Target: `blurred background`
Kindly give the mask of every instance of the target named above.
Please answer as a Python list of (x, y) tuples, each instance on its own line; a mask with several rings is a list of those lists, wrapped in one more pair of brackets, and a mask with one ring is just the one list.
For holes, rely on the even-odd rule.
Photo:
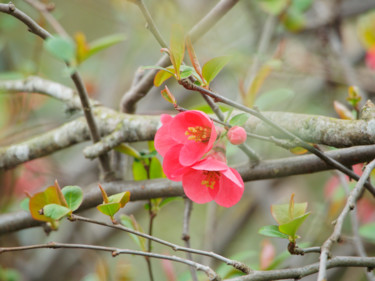
[[(202, 65), (216, 56), (231, 55), (231, 60), (211, 85), (212, 89), (226, 97), (249, 106), (257, 105), (261, 110), (280, 111), (342, 117), (333, 105), (334, 100), (343, 103), (355, 119), (357, 112), (347, 101), (349, 87), (355, 85), (362, 98), (360, 106), (375, 93), (375, 2), (371, 0), (244, 0), (238, 2), (220, 21), (193, 45)], [(191, 247), (210, 250), (243, 261), (255, 269), (269, 269), (301, 266), (318, 261), (318, 254), (312, 254), (302, 257), (293, 257), (286, 253), (287, 241), (274, 238), (265, 238), (257, 233), (261, 226), (275, 224), (270, 211), (271, 204), (287, 203), (294, 192), (296, 202), (308, 202), (308, 210), (312, 213), (299, 232), (301, 245), (319, 246), (332, 231), (331, 221), (337, 216), (345, 201), (345, 195), (334, 172), (296, 176), (280, 179), (247, 182), (243, 199), (234, 207), (227, 209), (212, 204), (194, 205), (191, 220)], [(105, 106), (118, 110), (122, 96), (130, 89), (136, 70), (143, 66), (155, 65), (162, 55), (157, 41), (145, 26), (145, 19), (137, 6), (126, 0), (57, 0), (52, 3), (46, 0), (41, 3), (55, 7), (51, 13), (72, 38), (80, 34), (89, 42), (114, 34), (124, 34), (125, 40), (93, 56), (78, 67), (91, 98), (98, 100)], [(125, 255), (113, 258), (108, 254), (77, 250), (34, 250), (0, 255), (0, 280), (80, 280), (84, 281), (105, 280), (148, 280), (145, 258)], [(98, 162), (85, 159), (81, 152), (88, 143), (83, 143), (52, 155), (28, 162), (8, 171), (0, 171), (0, 214), (21, 210), (19, 204), (27, 192), (33, 194), (52, 184), (57, 178), (61, 186), (72, 185), (87, 186), (98, 181)], [(21, 22), (6, 14), (0, 14), (0, 80), (18, 79), (34, 75), (74, 88), (64, 65), (44, 49), (42, 40), (29, 32)], [(0, 145), (5, 146), (19, 142), (57, 127), (78, 117), (81, 113), (69, 113), (61, 102), (38, 94), (12, 93), (0, 92)], [(41, 227), (0, 236), (0, 246), (26, 245), (53, 241), (91, 244), (137, 249), (137, 244), (126, 234), (99, 227), (63, 221), (58, 231), (46, 235)], [(220, 1), (143, 0), (164, 38), (169, 41), (172, 24), (178, 23), (188, 31)], [(184, 199), (171, 201), (162, 208), (155, 219), (154, 236), (181, 245)], [(183, 265), (152, 259), (155, 280), (191, 280), (188, 268)], [(159, 96), (161, 88), (154, 88), (138, 103), (136, 114), (174, 113), (173, 107)], [(166, 83), (176, 97), (180, 106), (191, 109), (205, 109), (202, 96), (186, 91), (170, 78)], [(249, 139), (248, 143), (264, 160), (294, 155), (271, 144)], [(122, 212), (133, 215), (146, 231), (149, 219), (144, 201), (128, 204)], [(28, 1), (15, 0), (14, 4), (54, 35), (54, 29)], [(329, 270), (331, 280), (365, 280), (364, 270), (355, 268)], [(362, 227), (375, 222), (375, 200), (365, 197), (358, 215)], [(240, 274), (227, 266), (199, 256), (195, 259), (210, 265), (226, 279)], [(336, 254), (351, 255), (355, 253), (351, 237), (350, 222), (345, 225), (345, 243), (336, 248)], [(245, 164), (248, 159), (234, 147), (228, 147), (228, 162), (233, 166)], [(364, 235), (368, 255), (374, 254), (375, 239)], [(172, 250), (153, 243), (153, 252), (174, 254)], [(82, 214), (102, 220), (108, 219), (94, 210), (89, 210)], [(129, 168), (125, 167), (124, 180), (133, 180)], [(147, 150), (147, 143), (138, 143), (133, 146), (139, 150)], [(315, 280), (314, 275), (303, 280)], [(199, 275), (202, 281), (207, 277)]]

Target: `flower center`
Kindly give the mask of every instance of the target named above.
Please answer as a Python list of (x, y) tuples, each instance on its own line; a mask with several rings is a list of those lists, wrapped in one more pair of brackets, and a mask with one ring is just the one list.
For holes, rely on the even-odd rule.
[(192, 140), (196, 142), (208, 142), (211, 134), (211, 128), (204, 127), (200, 126), (197, 126), (193, 127), (188, 127), (186, 131), (185, 130), (185, 135), (188, 136), (188, 140)]
[(213, 189), (216, 183), (220, 178), (220, 173), (216, 171), (203, 171), (204, 176), (205, 174), (205, 179), (200, 183), (208, 188)]

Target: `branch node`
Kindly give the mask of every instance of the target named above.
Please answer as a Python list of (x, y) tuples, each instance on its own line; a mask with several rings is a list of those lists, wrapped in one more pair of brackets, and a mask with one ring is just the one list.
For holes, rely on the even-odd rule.
[(112, 253), (112, 257), (117, 257), (120, 253), (116, 250), (117, 251), (113, 251)]
[(14, 4), (11, 2), (8, 3), (9, 11), (9, 12), (13, 13), (14, 12), (16, 8)]

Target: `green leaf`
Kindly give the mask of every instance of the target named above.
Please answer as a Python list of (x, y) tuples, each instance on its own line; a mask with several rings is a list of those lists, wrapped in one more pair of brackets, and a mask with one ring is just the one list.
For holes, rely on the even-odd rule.
[(125, 192), (118, 193), (108, 197), (110, 203), (118, 203), (120, 204), (120, 208), (123, 208), (130, 200), (130, 193), (129, 191), (125, 191)]
[[(203, 112), (208, 114), (212, 114), (215, 112), (213, 112), (211, 107), (206, 103), (204, 104), (198, 105), (188, 108), (191, 110), (196, 110), (203, 111)], [(222, 110), (220, 111), (226, 112), (230, 110), (230, 107), (226, 106), (219, 105), (221, 106), (218, 107)]]
[[(154, 86), (157, 87), (161, 86), (164, 82), (173, 76), (174, 76), (174, 73), (171, 73), (171, 71), (161, 70), (157, 72), (154, 78)], [(173, 67), (172, 70), (174, 70)]]
[(113, 216), (117, 213), (121, 206), (120, 203), (104, 203), (97, 206), (97, 209), (104, 214), (113, 218)]
[(304, 12), (308, 10), (311, 6), (313, 2), (313, 0), (293, 0), (291, 4), (291, 6), (295, 9), (296, 9), (300, 12)]
[(69, 208), (56, 204), (49, 204), (43, 207), (43, 213), (45, 216), (50, 218), (54, 220), (59, 220), (63, 217), (71, 213), (72, 212)]
[(241, 126), (245, 124), (248, 119), (249, 119), (250, 115), (246, 113), (241, 113), (232, 117), (230, 121), (229, 122), (230, 125), (235, 126)]
[(162, 200), (159, 206), (160, 209), (162, 207), (173, 201), (180, 200), (182, 200), (182, 198), (178, 196), (176, 197), (169, 197)]
[(310, 214), (310, 212), (309, 212), (305, 214), (292, 220), (289, 222), (288, 223), (279, 225), (279, 231), (286, 234), (290, 237), (291, 241), (293, 241), (297, 238), (296, 233), (298, 229), (305, 220)]
[(269, 237), (273, 237), (287, 239), (289, 238), (289, 236), (279, 231), (279, 227), (276, 225), (267, 225), (269, 226), (264, 226), (259, 229), (258, 232), (259, 234), (264, 235)]
[(66, 62), (71, 62), (74, 60), (75, 56), (75, 45), (73, 41), (67, 38), (62, 37), (58, 36), (53, 36), (55, 37), (50, 37), (45, 40), (44, 45), (45, 47), (53, 56)]
[(278, 224), (284, 224), (288, 223), (294, 219), (299, 217), (306, 213), (305, 212), (307, 208), (307, 202), (303, 202), (305, 203), (300, 203), (294, 204), (293, 212), (294, 213), (290, 214), (290, 205), (288, 204), (272, 205), (271, 207), (271, 211), (272, 215)]
[(357, 30), (358, 36), (363, 46), (368, 50), (375, 46), (375, 10), (372, 10), (360, 16), (357, 25)]
[(135, 181), (146, 180), (148, 179), (148, 175), (146, 170), (144, 166), (141, 161), (133, 161), (132, 169), (133, 173), (133, 178)]
[(154, 157), (153, 157), (150, 162), (149, 173), (150, 176), (149, 179), (165, 178), (166, 177), (163, 171), (162, 165), (161, 164), (158, 158)]
[(277, 15), (283, 11), (287, 6), (289, 4), (289, 0), (258, 0), (258, 2), (262, 9), (268, 13), (272, 14), (273, 15)]
[[(135, 230), (139, 232), (144, 233), (144, 232), (138, 223), (133, 216), (121, 215), (120, 218), (121, 224), (128, 228)], [(142, 251), (146, 251), (146, 239), (142, 237), (132, 234), (129, 233), (129, 235), (133, 240), (139, 247)]]
[(29, 209), (32, 216), (35, 220), (50, 222), (54, 221), (50, 218), (40, 214), (39, 211), (45, 206), (49, 204), (56, 204), (60, 205), (61, 203), (60, 199), (59, 198), (58, 191), (56, 186), (51, 186), (47, 188), (44, 191), (37, 193), (30, 198), (29, 205)]
[(141, 157), (139, 152), (135, 149), (129, 145), (124, 143), (121, 143), (121, 144), (115, 147), (114, 150), (120, 152), (120, 153), (128, 155), (134, 157), (136, 159), (140, 159)]
[(195, 74), (197, 75), (194, 68), (189, 66), (183, 65), (181, 65), (180, 70), (180, 75), (181, 79), (183, 79), (187, 78), (192, 75)]
[(103, 37), (94, 41), (89, 44), (89, 50), (84, 58), (84, 60), (101, 51), (125, 40), (126, 36), (123, 34), (114, 34), (104, 37)]
[(150, 152), (140, 152), (141, 156), (141, 158), (146, 159), (151, 158), (157, 155), (157, 151), (155, 150), (154, 150)]
[(374, 236), (375, 230), (375, 222), (367, 224), (361, 226), (359, 229), (359, 234), (366, 239), (368, 239), (371, 243), (375, 243), (375, 234)]
[(283, 23), (285, 27), (286, 28), (290, 31), (295, 32), (301, 30), (305, 25), (305, 18), (301, 11), (293, 7), (290, 7), (287, 11), (287, 12), (283, 20)]
[(172, 75), (176, 74), (174, 72), (174, 70), (173, 66), (170, 66), (166, 68), (155, 65), (153, 66), (143, 66), (142, 69), (156, 69), (163, 70), (172, 74)]
[(223, 68), (230, 60), (232, 56), (221, 56), (212, 59), (205, 63), (202, 69), (202, 74), (204, 78), (207, 82), (209, 84), (218, 74)]
[(62, 190), (62, 192), (70, 210), (73, 211), (77, 210), (81, 204), (83, 199), (83, 194), (82, 189), (78, 186), (65, 186)]
[(175, 70), (178, 79), (180, 79), (180, 67), (182, 63), (184, 57), (185, 49), (185, 43), (184, 32), (182, 26), (175, 24), (172, 27), (172, 32), (170, 42), (170, 58)]
[(23, 199), (20, 203), (20, 205), (21, 209), (26, 211), (29, 212), (29, 203), (30, 199), (28, 198)]

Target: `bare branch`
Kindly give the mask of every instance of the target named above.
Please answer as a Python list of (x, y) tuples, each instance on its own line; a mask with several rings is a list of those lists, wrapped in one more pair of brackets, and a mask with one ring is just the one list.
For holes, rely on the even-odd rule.
[[(297, 280), (315, 273), (319, 271), (319, 263), (316, 263), (297, 268), (291, 268), (278, 270), (262, 271), (256, 271), (252, 272), (248, 275), (230, 279), (226, 279), (226, 281), (266, 281), (286, 279), (293, 279)], [(333, 258), (327, 262), (327, 269), (331, 268), (340, 267), (360, 267), (375, 268), (375, 257), (371, 257), (373, 258), (351, 257), (342, 256)]]
[(3, 254), (7, 252), (21, 251), (46, 248), (51, 249), (67, 248), (72, 249), (81, 249), (101, 251), (111, 252), (113, 257), (114, 257), (120, 254), (136, 255), (141, 256), (160, 259), (165, 259), (177, 262), (186, 264), (206, 273), (209, 278), (209, 280), (216, 281), (220, 280), (216, 273), (210, 268), (201, 264), (178, 257), (140, 251), (135, 250), (123, 249), (101, 246), (81, 244), (70, 244), (54, 242), (50, 242), (46, 244), (42, 244), (27, 246), (0, 248), (0, 254)]
[(365, 169), (362, 176), (361, 176), (354, 189), (350, 193), (345, 206), (336, 221), (333, 233), (330, 236), (324, 243), (322, 246), (322, 251), (320, 257), (320, 263), (319, 270), (318, 281), (322, 281), (327, 279), (326, 276), (326, 270), (328, 267), (328, 261), (333, 244), (339, 241), (341, 234), (343, 224), (345, 219), (349, 212), (355, 208), (356, 202), (364, 189), (364, 185), (370, 175), (371, 171), (375, 168), (375, 160), (374, 160), (368, 164)]

